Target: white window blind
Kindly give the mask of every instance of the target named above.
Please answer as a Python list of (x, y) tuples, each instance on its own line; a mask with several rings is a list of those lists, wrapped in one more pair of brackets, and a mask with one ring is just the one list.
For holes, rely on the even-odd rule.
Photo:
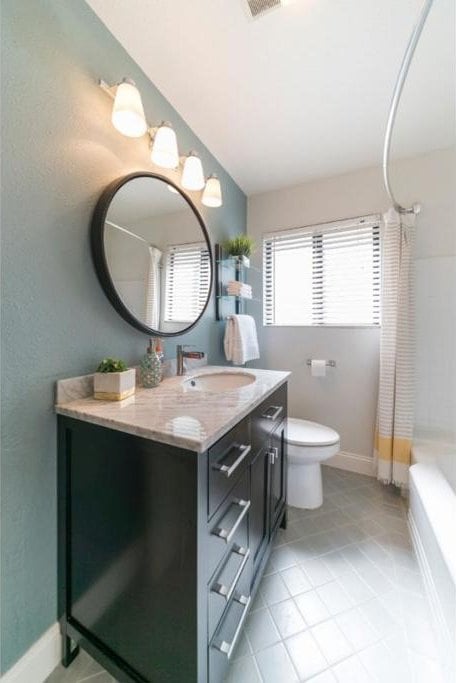
[(210, 263), (209, 252), (205, 243), (174, 245), (168, 249), (166, 260), (165, 293), (165, 322), (193, 322), (200, 314), (206, 302), (209, 289), (210, 277)]
[(339, 325), (344, 326), (376, 326), (380, 324), (380, 225), (375, 216), (272, 233), (263, 238), (263, 316), (265, 325), (310, 326)]

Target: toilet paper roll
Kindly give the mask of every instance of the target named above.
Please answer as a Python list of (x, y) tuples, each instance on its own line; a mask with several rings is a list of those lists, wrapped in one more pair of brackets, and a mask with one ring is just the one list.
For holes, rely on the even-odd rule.
[(314, 377), (325, 377), (326, 375), (326, 361), (324, 360), (312, 360), (311, 363), (311, 375)]

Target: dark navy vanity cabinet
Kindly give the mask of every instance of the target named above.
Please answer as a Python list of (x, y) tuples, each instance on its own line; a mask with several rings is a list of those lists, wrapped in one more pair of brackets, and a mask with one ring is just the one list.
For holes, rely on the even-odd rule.
[(59, 613), (64, 642), (64, 663), (68, 665), (81, 645), (118, 680), (123, 682), (216, 683), (223, 681), (264, 568), (277, 527), (286, 523), (286, 441), (287, 389), (285, 383), (204, 453), (197, 453), (60, 415), (58, 419), (59, 443)]

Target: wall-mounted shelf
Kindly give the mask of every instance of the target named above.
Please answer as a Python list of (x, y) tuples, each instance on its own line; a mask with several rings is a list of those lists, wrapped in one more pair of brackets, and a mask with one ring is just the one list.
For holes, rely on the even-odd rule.
[(254, 266), (250, 265), (251, 266), (246, 266), (236, 257), (227, 257), (216, 261), (217, 265), (219, 265), (224, 268), (229, 268), (233, 269), (234, 268), (238, 270), (250, 270), (259, 273), (262, 271), (260, 269)]
[(217, 298), (222, 299), (238, 299), (242, 302), (254, 302), (259, 303), (260, 299), (253, 297), (249, 298), (236, 295), (228, 294), (220, 294), (222, 295), (217, 295)]
[(249, 298), (228, 294), (226, 292), (227, 283), (231, 280), (242, 282), (246, 282), (248, 270), (254, 270), (259, 273), (260, 270), (251, 266), (246, 266), (242, 259), (236, 257), (232, 257), (225, 254), (223, 248), (220, 244), (215, 244), (215, 261), (216, 315), (216, 320), (224, 320), (232, 314), (241, 314), (245, 312), (245, 302), (252, 302), (259, 303), (259, 298)]

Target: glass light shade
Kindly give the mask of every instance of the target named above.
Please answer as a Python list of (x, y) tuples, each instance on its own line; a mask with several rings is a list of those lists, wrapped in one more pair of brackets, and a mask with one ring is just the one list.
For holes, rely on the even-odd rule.
[(151, 161), (158, 166), (165, 168), (176, 168), (179, 163), (179, 156), (176, 135), (170, 123), (164, 121), (157, 130), (154, 137), (151, 153)]
[(167, 186), (168, 190), (172, 193), (179, 194), (178, 190), (171, 185), (169, 184), (167, 184)]
[(140, 94), (134, 83), (125, 79), (117, 87), (112, 114), (112, 122), (115, 128), (125, 136), (134, 138), (140, 137), (146, 133), (147, 129), (147, 123), (145, 119), (144, 111)]
[(196, 152), (191, 151), (185, 160), (183, 169), (181, 182), (183, 187), (188, 190), (195, 191), (203, 189), (205, 182), (202, 163)]
[(207, 180), (202, 197), (202, 202), (204, 206), (216, 208), (222, 206), (222, 195), (220, 182), (217, 176), (213, 173)]

